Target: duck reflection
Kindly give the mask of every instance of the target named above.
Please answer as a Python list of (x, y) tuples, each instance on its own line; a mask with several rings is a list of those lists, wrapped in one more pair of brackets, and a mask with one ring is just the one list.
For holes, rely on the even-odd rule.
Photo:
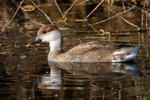
[(40, 85), (42, 85), (47, 89), (53, 89), (58, 90), (62, 88), (62, 83), (64, 79), (63, 77), (65, 74), (63, 75), (62, 71), (64, 70), (74, 75), (77, 75), (77, 77), (79, 76), (83, 78), (96, 79), (96, 82), (98, 78), (102, 80), (102, 78), (117, 78), (129, 77), (142, 76), (142, 74), (136, 66), (136, 64), (132, 63), (69, 63), (62, 63), (48, 62), (50, 69), (50, 74), (47, 75), (49, 76), (42, 76), (41, 78)]
[(57, 67), (56, 67), (52, 65), (51, 67), (50, 65), (50, 74), (49, 74), (42, 76), (41, 75), (39, 86), (40, 84), (40, 88), (42, 86), (43, 89), (43, 85), (45, 89), (51, 89), (60, 90), (61, 89), (62, 81), (62, 73), (61, 75), (62, 71), (62, 70)]
[[(135, 63), (69, 63), (60, 63), (48, 62), (50, 69), (49, 73), (41, 76), (38, 84), (38, 88), (41, 90), (43, 95), (49, 95), (58, 96), (62, 99), (71, 98), (85, 99), (85, 96), (88, 98), (86, 99), (96, 97), (100, 99), (107, 99), (107, 96), (114, 96), (110, 93), (112, 93), (116, 94), (120, 96), (122, 95), (122, 88), (126, 88), (131, 87), (129, 83), (133, 83), (137, 82), (136, 78), (141, 78), (137, 76), (142, 76), (142, 74), (137, 67)], [(121, 83), (128, 85), (127, 84), (130, 86), (122, 86)], [(138, 93), (140, 89), (136, 89), (138, 88), (136, 86), (135, 88)], [(83, 96), (81, 96), (80, 92), (81, 92)], [(133, 87), (132, 90), (135, 86), (131, 86)], [(117, 98), (121, 98), (119, 97), (117, 96)], [(88, 96), (85, 95), (89, 94)], [(47, 92), (42, 92), (45, 91)]]

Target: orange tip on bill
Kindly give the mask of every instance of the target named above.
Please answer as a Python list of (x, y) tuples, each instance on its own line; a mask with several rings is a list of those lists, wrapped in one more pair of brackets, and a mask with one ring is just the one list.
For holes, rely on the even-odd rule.
[(31, 44), (27, 44), (26, 46), (27, 48), (31, 46)]

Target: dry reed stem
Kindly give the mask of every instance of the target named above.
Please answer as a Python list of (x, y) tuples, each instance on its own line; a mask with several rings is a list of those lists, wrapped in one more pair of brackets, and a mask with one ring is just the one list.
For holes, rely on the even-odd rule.
[(70, 10), (71, 10), (78, 0), (75, 0), (72, 4), (64, 13), (63, 18), (67, 15)]
[(44, 26), (46, 24), (42, 24), (42, 23), (31, 20), (30, 21), (30, 22), (37, 25)]
[(119, 17), (128, 24), (138, 29), (139, 30), (141, 28), (136, 25), (130, 22), (121, 16)]
[(62, 17), (64, 16), (64, 15), (58, 4), (56, 0), (54, 0), (56, 6)]
[(150, 12), (150, 9), (149, 8), (141, 7), (137, 5), (127, 2), (121, 1), (129, 5), (136, 7), (138, 9), (142, 10), (144, 12)]
[[(125, 17), (119, 16), (120, 18), (128, 24), (138, 29), (139, 31), (140, 29), (140, 27), (139, 27), (133, 23), (124, 18)], [(116, 12), (111, 10), (109, 11), (114, 12), (112, 13), (116, 14)], [(124, 12), (125, 10), (125, 9), (123, 6)], [(122, 5), (124, 6), (124, 4)], [(122, 3), (123, 3), (123, 2), (122, 1)]]
[(148, 21), (148, 12), (146, 12), (145, 15), (146, 18), (145, 19), (146, 28), (149, 26)]
[(0, 34), (2, 34), (5, 30), (5, 29), (11, 22), (14, 18), (21, 7), (24, 1), (25, 0), (22, 0), (19, 5), (11, 19), (10, 19), (8, 23), (7, 23), (3, 26)]
[(98, 32), (98, 30), (92, 25), (87, 22), (87, 24), (94, 30), (92, 31)]
[(87, 0), (86, 0), (82, 1), (82, 2), (77, 4), (77, 5), (81, 5), (89, 1)]
[(94, 11), (95, 12), (98, 7), (105, 1), (103, 0), (101, 0), (97, 6), (86, 16), (86, 20), (90, 15), (91, 17), (91, 13), (92, 15)]
[(124, 2), (122, 2), (123, 8), (125, 11), (126, 9)]
[(134, 8), (135, 8), (133, 5), (132, 7), (120, 13), (118, 13), (115, 15), (101, 21), (91, 24), (91, 25), (95, 25), (103, 23), (109, 20), (119, 16), (133, 9)]
[(50, 17), (41, 9), (37, 6), (39, 5), (36, 5), (34, 1), (32, 0), (31, 1), (36, 8), (42, 13), (44, 14), (44, 15), (51, 24), (54, 24)]
[(41, 4), (39, 0), (35, 0), (37, 1), (40, 6)]
[(145, 25), (144, 24), (144, 12), (142, 10), (141, 19), (141, 26)]

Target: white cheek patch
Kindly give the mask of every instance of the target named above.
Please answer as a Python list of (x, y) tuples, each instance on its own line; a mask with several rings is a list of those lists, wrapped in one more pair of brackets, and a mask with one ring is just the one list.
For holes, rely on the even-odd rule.
[(49, 32), (43, 35), (39, 36), (43, 43), (44, 42), (50, 42), (55, 40), (61, 37), (61, 35), (60, 31), (56, 30)]
[(49, 42), (50, 41), (52, 36), (50, 35), (52, 34), (48, 33), (46, 34), (45, 34), (41, 36), (40, 37), (43, 43), (44, 42)]

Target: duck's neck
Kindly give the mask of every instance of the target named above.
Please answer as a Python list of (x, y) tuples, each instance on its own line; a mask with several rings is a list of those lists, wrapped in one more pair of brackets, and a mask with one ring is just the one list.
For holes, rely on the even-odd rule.
[(57, 39), (53, 41), (52, 41), (49, 43), (50, 47), (50, 51), (48, 56), (50, 59), (54, 58), (57, 54), (62, 53), (62, 39), (60, 38), (58, 39)]

